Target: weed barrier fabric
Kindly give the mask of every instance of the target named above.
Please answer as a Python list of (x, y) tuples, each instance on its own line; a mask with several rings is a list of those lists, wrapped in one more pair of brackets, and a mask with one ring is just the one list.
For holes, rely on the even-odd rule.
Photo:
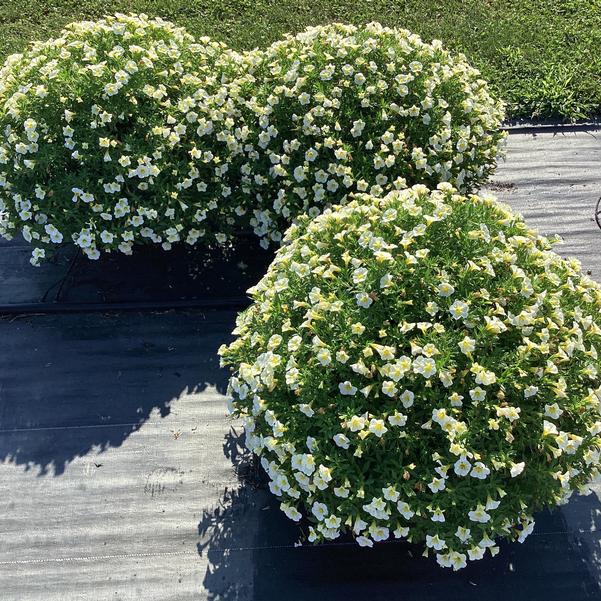
[[(367, 550), (346, 542), (333, 546), (295, 547), (300, 530), (278, 510), (278, 502), (254, 472), (243, 446), (240, 424), (224, 419), (227, 373), (218, 367), (217, 348), (230, 340), (236, 311), (181, 311), (157, 314), (147, 312), (34, 315), (0, 319), (0, 529), (0, 598), (4, 601), (109, 601), (253, 601), (325, 599), (329, 601), (507, 601), (598, 601), (601, 597), (601, 488), (588, 497), (576, 497), (552, 514), (538, 514), (535, 532), (522, 544), (503, 545), (498, 556), (473, 563), (458, 573), (439, 569), (432, 560), (422, 558), (421, 548), (392, 541)], [(562, 234), (567, 242), (558, 251), (579, 258), (597, 281), (601, 280), (601, 234), (594, 221), (595, 200), (601, 195), (601, 141), (598, 135), (582, 132), (565, 134), (510, 135), (508, 161), (501, 166), (489, 189), (545, 232)], [(2, 302), (36, 300), (69, 269), (67, 257), (56, 272), (29, 266), (24, 243), (14, 241), (13, 248), (22, 248), (22, 266), (3, 258), (0, 271)], [(98, 272), (98, 281), (106, 281), (108, 300), (136, 300), (141, 295), (173, 294), (163, 270), (163, 280), (147, 272), (161, 267), (147, 259), (146, 272), (118, 271), (119, 278)], [(100, 295), (88, 279), (88, 288), (63, 288), (65, 300), (98, 302)], [(241, 257), (250, 266), (254, 250)], [(201, 285), (191, 290), (200, 299)], [(166, 252), (165, 262), (176, 255)]]
[(560, 128), (552, 128), (547, 131), (539, 130), (533, 133), (511, 133), (508, 138), (506, 160), (500, 162), (496, 173), (485, 189), (525, 217), (527, 223), (545, 235), (559, 235), (564, 241), (553, 249), (564, 257), (574, 257), (581, 262), (583, 271), (601, 283), (601, 233), (595, 221), (595, 207), (601, 192), (601, 129), (591, 128), (584, 131), (565, 131)]
[(0, 321), (0, 525), (4, 544), (0, 546), (0, 586), (2, 601), (105, 601), (116, 599), (123, 601), (253, 601), (325, 599), (332, 601), (398, 600), (457, 601), (540, 601), (597, 601), (601, 598), (600, 505), (598, 496), (577, 497), (555, 513), (537, 515), (536, 530), (523, 544), (502, 545), (499, 556), (473, 563), (458, 573), (439, 569), (435, 562), (421, 557), (422, 547), (392, 541), (367, 550), (345, 540), (331, 545), (296, 547), (299, 527), (285, 517), (244, 450), (240, 424), (224, 419), (227, 375), (219, 366), (215, 350), (229, 340), (236, 313), (229, 311), (204, 312), (50, 315)]

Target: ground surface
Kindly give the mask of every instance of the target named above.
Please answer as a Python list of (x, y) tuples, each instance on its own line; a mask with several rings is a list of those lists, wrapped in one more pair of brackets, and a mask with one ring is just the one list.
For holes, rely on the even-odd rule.
[(601, 110), (601, 0), (168, 0), (3, 0), (0, 18), (0, 58), (23, 49), (26, 40), (43, 39), (56, 35), (63, 25), (73, 20), (94, 19), (112, 12), (144, 12), (173, 20), (198, 35), (209, 35), (237, 48), (263, 46), (289, 32), (296, 32), (310, 25), (340, 21), (358, 24), (375, 20), (387, 25), (406, 27), (428, 39), (439, 38), (448, 46), (466, 53), (509, 104), (512, 117), (576, 119), (599, 114)]
[[(313, 599), (340, 600), (533, 601), (597, 601), (601, 596), (601, 490), (589, 497), (575, 498), (562, 510), (539, 516), (534, 534), (522, 545), (504, 545), (498, 558), (483, 560), (456, 574), (440, 570), (415, 547), (391, 542), (368, 551), (353, 545), (295, 548), (297, 530), (278, 510), (272, 498), (251, 478), (235, 426), (224, 417), (225, 374), (219, 369), (215, 351), (229, 336), (235, 318), (232, 311), (203, 312), (43, 315), (0, 320), (0, 600), (7, 601), (178, 601), (213, 599), (267, 601), (284, 597), (291, 601)], [(562, 233), (567, 241), (560, 252), (578, 256), (597, 279), (601, 279), (601, 234), (591, 220), (595, 201), (601, 193), (601, 132), (562, 135), (511, 136), (507, 163), (501, 167), (492, 188), (544, 231)], [(13, 285), (22, 291), (46, 275), (23, 264)]]

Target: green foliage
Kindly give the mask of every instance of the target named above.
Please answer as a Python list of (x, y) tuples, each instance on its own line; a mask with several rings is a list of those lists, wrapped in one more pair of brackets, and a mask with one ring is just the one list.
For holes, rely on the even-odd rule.
[(432, 192), (420, 185), (379, 198), (363, 195), (312, 220), (304, 218), (292, 226), (266, 275), (252, 291), (253, 305), (239, 316), (233, 343), (220, 349), (223, 364), (231, 366), (231, 410), (244, 418), (247, 447), (258, 455), (286, 515), (297, 522), (305, 512), (310, 519), (309, 541), (333, 539), (349, 531), (364, 546), (394, 536), (425, 543), (441, 565), (457, 569), (489, 552), (497, 553), (496, 538), (522, 541), (533, 530), (533, 512), (565, 502), (575, 490), (586, 492), (591, 481), (599, 478), (601, 378), (599, 356), (601, 349), (601, 287), (581, 272), (577, 261), (564, 260), (551, 251), (551, 242), (528, 228), (522, 220), (493, 199), (458, 195), (448, 183)]
[[(446, 47), (466, 54), (470, 62), (479, 68), (508, 104), (511, 118), (550, 118), (568, 120), (599, 115), (601, 104), (601, 2), (597, 0), (380, 0), (189, 0), (61, 0), (43, 3), (33, 0), (3, 0), (0, 24), (0, 57), (23, 49), (23, 40), (44, 39), (55, 35), (67, 23), (80, 18), (93, 19), (117, 11), (143, 12), (169, 19), (185, 27), (196, 36), (208, 35), (236, 49), (247, 49), (266, 46), (289, 32), (296, 33), (311, 25), (328, 24), (335, 21), (359, 25), (375, 20), (387, 26), (406, 28), (422, 36), (425, 40), (440, 39)], [(512, 67), (507, 67), (507, 49), (520, 55), (520, 63)], [(573, 74), (569, 87), (564, 86), (566, 74)]]

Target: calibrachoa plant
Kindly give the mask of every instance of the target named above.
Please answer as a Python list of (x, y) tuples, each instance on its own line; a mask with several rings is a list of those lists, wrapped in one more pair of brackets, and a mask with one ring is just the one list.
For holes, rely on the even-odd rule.
[(378, 198), (361, 195), (345, 206), (337, 206), (311, 221), (305, 217), (290, 228), (267, 274), (251, 292), (255, 303), (238, 317), (235, 342), (221, 348), (222, 364), (232, 366), (231, 410), (244, 418), (247, 447), (258, 455), (286, 515), (297, 522), (305, 512), (311, 521), (308, 541), (332, 540), (349, 531), (363, 547), (394, 537), (424, 544), (442, 566), (458, 569), (490, 552), (498, 553), (497, 538), (522, 541), (534, 530), (533, 512), (566, 502), (573, 491), (586, 492), (591, 481), (599, 477), (601, 418), (600, 411), (601, 287), (580, 272), (578, 261), (562, 259), (551, 250), (551, 241), (528, 228), (521, 218), (490, 198), (460, 195), (446, 182), (431, 192), (422, 184)]
[(218, 138), (215, 132), (227, 116), (214, 107), (223, 103), (222, 80), (233, 74), (239, 61), (224, 45), (205, 38), (196, 41), (182, 29), (160, 19), (119, 15), (94, 22), (69, 24), (59, 38), (35, 44), (23, 54), (10, 57), (0, 73), (0, 212), (5, 211), (5, 219), (0, 221), (0, 233), (9, 238), (16, 230), (34, 244), (32, 263), (36, 264), (64, 241), (73, 241), (91, 259), (99, 258), (100, 252), (118, 249), (128, 255), (137, 242), (155, 242), (167, 247), (180, 240), (193, 244), (210, 231), (222, 242), (233, 219), (226, 199), (231, 190), (224, 182), (228, 162), (220, 160), (220, 154), (235, 155), (235, 140)]
[(75, 242), (91, 260), (116, 249), (129, 255), (136, 243), (161, 243), (167, 250), (175, 242), (224, 241), (251, 225), (264, 246), (281, 240), (283, 230), (300, 214), (318, 215), (327, 205), (345, 202), (350, 192), (369, 191), (373, 196), (420, 181), (431, 185), (448, 180), (467, 190), (484, 180), (493, 168), (503, 134), (497, 129), (503, 116), (502, 105), (489, 95), (486, 84), (464, 58), (447, 53), (438, 41), (428, 45), (411, 33), (371, 24), (361, 28), (339, 24), (314, 28), (261, 50), (238, 54), (207, 38), (196, 41), (182, 29), (160, 19), (119, 15), (94, 22), (75, 23), (67, 27), (59, 38), (33, 45), (26, 53), (10, 57), (0, 73), (0, 232), (7, 238), (19, 232), (34, 245), (32, 264), (37, 264), (63, 242)]
[(246, 78), (257, 84), (245, 87), (254, 94), (251, 98), (243, 97), (246, 107), (242, 111), (248, 124), (258, 123), (254, 143), (244, 147), (248, 158), (242, 190), (250, 195), (248, 206), (254, 229), (266, 245), (270, 240), (278, 242), (290, 221), (300, 213), (319, 214), (325, 206), (343, 202), (350, 192), (367, 191), (374, 196), (418, 182), (433, 186), (442, 181), (449, 181), (461, 189), (469, 190), (485, 180), (494, 168), (503, 134), (498, 129), (504, 115), (502, 104), (493, 98), (479, 72), (468, 64), (463, 56), (449, 53), (438, 40), (428, 44), (407, 30), (386, 28), (375, 22), (361, 27), (339, 24), (310, 28), (294, 37), (290, 36), (247, 58), (251, 64)]

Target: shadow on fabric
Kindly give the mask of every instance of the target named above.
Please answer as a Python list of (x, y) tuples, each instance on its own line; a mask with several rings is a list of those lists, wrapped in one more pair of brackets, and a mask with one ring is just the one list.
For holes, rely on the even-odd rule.
[[(291, 601), (322, 599), (329, 601), (441, 601), (508, 601), (554, 601), (599, 601), (601, 570), (600, 536), (593, 530), (600, 525), (601, 504), (595, 495), (574, 499), (565, 509), (538, 514), (535, 532), (522, 544), (502, 544), (499, 555), (469, 564), (466, 569), (456, 572), (439, 568), (433, 559), (423, 558), (421, 546), (395, 541), (377, 544), (371, 549), (361, 548), (350, 540), (315, 546), (294, 546), (307, 524), (297, 525), (286, 518), (278, 507), (279, 503), (266, 487), (265, 477), (243, 446), (243, 435), (232, 429), (224, 440), (224, 452), (232, 461), (240, 479), (240, 488), (226, 491), (218, 507), (204, 513), (199, 524), (199, 552), (208, 562), (203, 584), (211, 600), (260, 601), (282, 598)], [(578, 532), (580, 526), (586, 529), (585, 533)]]
[(200, 392), (210, 385), (222, 393), (226, 386), (225, 374), (220, 370), (216, 349), (227, 340), (236, 316), (230, 311), (211, 313), (122, 314), (118, 315), (81, 314), (37, 316), (0, 323), (0, 461), (21, 465), (27, 470), (38, 470), (40, 475), (61, 475), (73, 459), (119, 446), (152, 416), (167, 417), (174, 402), (184, 394)]

